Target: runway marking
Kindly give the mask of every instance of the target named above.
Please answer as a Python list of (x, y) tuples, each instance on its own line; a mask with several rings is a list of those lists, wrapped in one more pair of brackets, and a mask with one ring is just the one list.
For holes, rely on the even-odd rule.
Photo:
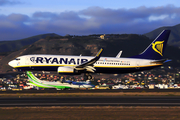
[(179, 106), (180, 104), (180, 103), (23, 103), (15, 104), (11, 103), (13, 104), (0, 104), (0, 106), (58, 106), (56, 105), (63, 106), (73, 106), (88, 105), (93, 105), (91, 106), (98, 105), (107, 105), (105, 106), (112, 105), (118, 105), (116, 106), (125, 105), (174, 105)]
[(137, 99), (140, 100), (176, 100), (180, 101), (180, 99)]

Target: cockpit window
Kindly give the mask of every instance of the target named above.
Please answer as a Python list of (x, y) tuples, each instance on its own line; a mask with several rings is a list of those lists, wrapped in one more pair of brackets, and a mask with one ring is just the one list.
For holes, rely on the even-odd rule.
[(16, 58), (15, 60), (20, 60), (20, 58)]

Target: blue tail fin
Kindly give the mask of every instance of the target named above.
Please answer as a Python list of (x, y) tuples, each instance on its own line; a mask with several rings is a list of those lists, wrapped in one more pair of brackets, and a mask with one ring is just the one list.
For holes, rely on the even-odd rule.
[(169, 37), (170, 31), (171, 30), (163, 30), (153, 42), (140, 54), (135, 56), (130, 57), (132, 58), (136, 58), (149, 59), (159, 60), (163, 58), (165, 48)]

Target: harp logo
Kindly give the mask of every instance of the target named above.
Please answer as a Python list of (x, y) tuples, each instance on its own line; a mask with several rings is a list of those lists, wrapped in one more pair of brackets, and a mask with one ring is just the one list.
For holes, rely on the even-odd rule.
[(157, 41), (154, 43), (152, 43), (152, 48), (155, 52), (159, 53), (162, 57), (163, 55), (162, 56), (163, 48), (163, 42), (165, 41)]

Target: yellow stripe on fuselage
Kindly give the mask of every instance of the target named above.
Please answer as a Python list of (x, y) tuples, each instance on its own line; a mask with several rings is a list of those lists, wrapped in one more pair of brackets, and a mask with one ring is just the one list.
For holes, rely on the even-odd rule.
[(59, 71), (57, 72), (64, 73), (75, 73), (72, 71)]

